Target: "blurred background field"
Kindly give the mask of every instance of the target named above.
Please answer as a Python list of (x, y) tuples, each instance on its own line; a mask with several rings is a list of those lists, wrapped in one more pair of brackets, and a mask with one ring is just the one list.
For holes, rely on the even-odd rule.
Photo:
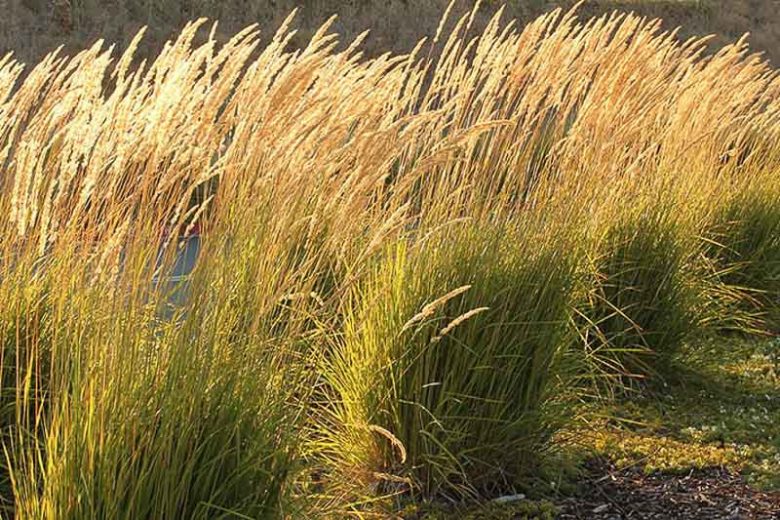
[[(69, 53), (101, 38), (125, 46), (141, 26), (149, 26), (148, 35), (140, 50), (140, 55), (148, 57), (160, 49), (162, 43), (176, 34), (186, 21), (202, 16), (221, 21), (219, 32), (223, 40), (249, 24), (259, 23), (264, 39), (269, 39), (292, 8), (300, 7), (299, 33), (293, 42), (301, 44), (331, 15), (339, 15), (333, 29), (347, 42), (368, 28), (372, 31), (363, 48), (370, 56), (386, 52), (409, 52), (421, 37), (434, 33), (449, 0), (80, 0), (4, 0), (0, 6), (0, 55), (12, 49), (20, 61), (33, 62), (62, 44)], [(780, 8), (776, 0), (588, 0), (580, 10), (585, 16), (601, 14), (617, 9), (632, 10), (644, 16), (663, 18), (666, 30), (681, 26), (680, 37), (715, 35), (714, 43), (719, 46), (734, 41), (747, 32), (752, 33), (749, 40), (754, 50), (763, 52), (776, 64), (780, 63)], [(482, 28), (497, 5), (507, 4), (507, 15), (524, 23), (556, 7), (572, 7), (577, 0), (486, 0), (474, 23)], [(470, 0), (457, 0), (454, 12), (459, 15), (471, 8)]]

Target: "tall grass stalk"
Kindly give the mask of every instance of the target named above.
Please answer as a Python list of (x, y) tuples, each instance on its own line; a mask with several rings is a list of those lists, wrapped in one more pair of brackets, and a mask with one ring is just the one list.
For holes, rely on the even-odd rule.
[(509, 489), (538, 470), (539, 454), (566, 416), (566, 383), (571, 375), (567, 347), (569, 299), (575, 274), (576, 252), (560, 230), (536, 229), (529, 222), (523, 229), (467, 224), (437, 233), (419, 242), (396, 244), (350, 297), (345, 313), (345, 332), (321, 368), (332, 392), (323, 421), (325, 428), (320, 448), (332, 466), (334, 487), (357, 487), (356, 492), (406, 490), (428, 497), (442, 494), (462, 498)]
[[(134, 58), (140, 35), (120, 55), (100, 42), (73, 57), (53, 53), (27, 71), (9, 55), (0, 59), (0, 296), (2, 438), (5, 456), (0, 487), (4, 501), (19, 518), (296, 516), (311, 513), (305, 494), (329, 494), (339, 512), (365, 513), (361, 499), (409, 491), (414, 496), (474, 497), (510, 489), (536, 468), (556, 426), (573, 412), (565, 386), (572, 360), (604, 361), (618, 372), (641, 370), (654, 359), (672, 358), (679, 344), (705, 323), (728, 319), (734, 295), (767, 305), (775, 289), (777, 143), (780, 90), (779, 75), (741, 40), (707, 56), (707, 38), (682, 42), (655, 21), (622, 12), (582, 22), (575, 12), (554, 11), (520, 28), (502, 21), (501, 9), (482, 32), (473, 30), (478, 6), (408, 54), (362, 58), (362, 37), (342, 48), (326, 23), (303, 48), (293, 49), (292, 15), (263, 48), (253, 26), (219, 46), (215, 28), (194, 21), (151, 62)], [(197, 266), (184, 286), (165, 281), (178, 256), (179, 238), (198, 230), (202, 244)], [(579, 323), (586, 344), (570, 342), (571, 305), (587, 295)], [(604, 366), (575, 364), (585, 379)]]
[(733, 191), (728, 191), (718, 203), (714, 205), (708, 235), (711, 241), (708, 252), (719, 269), (722, 283), (739, 289), (746, 295), (742, 302), (742, 311), (754, 317), (758, 331), (777, 331), (780, 326), (780, 216), (780, 199), (773, 173), (769, 174), (757, 172), (754, 176), (738, 184)]

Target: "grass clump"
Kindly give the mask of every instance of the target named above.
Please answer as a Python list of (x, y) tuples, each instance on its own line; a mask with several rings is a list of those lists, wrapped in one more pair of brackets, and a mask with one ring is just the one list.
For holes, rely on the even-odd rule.
[(780, 194), (775, 186), (775, 179), (759, 175), (759, 179), (749, 181), (747, 185), (727, 194), (724, 200), (716, 205), (709, 231), (711, 239), (709, 253), (718, 267), (722, 283), (742, 291), (745, 296), (742, 300), (742, 309), (757, 322), (757, 326), (764, 330), (780, 331)]
[(686, 340), (697, 333), (705, 321), (708, 296), (703, 273), (698, 270), (695, 240), (685, 233), (685, 225), (677, 219), (675, 211), (662, 202), (639, 204), (639, 208), (611, 216), (595, 246), (595, 256), (591, 261), (592, 291), (579, 307), (581, 332), (585, 345), (602, 372), (621, 377), (625, 374), (642, 377), (657, 373), (667, 367)]
[[(31, 367), (26, 370), (27, 383), (16, 399), (21, 419), (7, 443), (17, 516), (47, 518), (226, 518), (238, 515), (262, 518), (280, 516), (287, 504), (297, 465), (298, 431), (302, 415), (299, 403), (303, 379), (293, 354), (295, 334), (288, 328), (284, 336), (274, 336), (272, 319), (257, 300), (241, 299), (242, 307), (231, 306), (229, 294), (249, 292), (235, 278), (222, 290), (216, 277), (225, 271), (212, 264), (207, 287), (195, 282), (191, 295), (199, 304), (164, 321), (159, 313), (169, 294), (156, 289), (150, 278), (129, 296), (113, 285), (71, 276), (70, 280), (49, 296), (55, 321), (50, 348), (43, 354), (52, 368), (50, 377)], [(123, 274), (137, 281), (143, 277), (129, 267)], [(32, 390), (46, 384), (45, 391)], [(55, 255), (51, 262), (63, 261)]]
[(345, 313), (345, 333), (322, 369), (332, 393), (331, 428), (324, 432), (324, 444), (337, 486), (358, 487), (358, 491), (386, 493), (411, 490), (415, 495), (431, 497), (442, 494), (462, 498), (493, 494), (520, 484), (535, 470), (552, 434), (567, 415), (565, 382), (570, 375), (567, 327), (570, 294), (575, 274), (576, 254), (563, 240), (549, 241), (552, 231), (519, 229), (496, 226), (467, 225), (456, 230), (440, 232), (415, 243), (402, 242), (393, 248), (349, 300)]

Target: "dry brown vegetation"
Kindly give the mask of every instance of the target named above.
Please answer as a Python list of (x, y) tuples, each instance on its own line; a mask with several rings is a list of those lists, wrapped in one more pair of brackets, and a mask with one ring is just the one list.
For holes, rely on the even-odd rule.
[[(305, 43), (315, 30), (332, 15), (339, 15), (332, 29), (348, 42), (365, 30), (370, 28), (371, 34), (363, 47), (372, 56), (388, 51), (408, 53), (421, 38), (434, 33), (449, 0), (396, 0), (386, 1), (354, 0), (250, 0), (245, 2), (201, 0), (9, 0), (3, 6), (3, 15), (0, 21), (0, 55), (13, 49), (21, 61), (31, 63), (63, 44), (67, 53), (73, 53), (101, 38), (126, 46), (141, 26), (148, 26), (148, 35), (138, 51), (145, 57), (154, 57), (165, 41), (173, 37), (188, 20), (204, 17), (221, 21), (217, 36), (222, 42), (249, 24), (258, 23), (262, 30), (261, 39), (266, 42), (293, 8), (302, 8), (298, 22), (299, 34), (292, 40), (299, 45)], [(733, 42), (746, 33), (751, 33), (750, 42), (754, 50), (765, 52), (776, 65), (780, 59), (780, 15), (774, 0), (591, 0), (582, 7), (582, 16), (602, 15), (615, 9), (632, 10), (643, 16), (663, 19), (664, 28), (670, 30), (680, 26), (682, 37), (715, 35), (718, 47)], [(523, 24), (556, 7), (571, 8), (578, 0), (508, 0), (507, 15)], [(483, 28), (502, 1), (487, 0), (475, 18), (475, 27)], [(458, 0), (453, 8), (456, 17), (470, 10), (471, 0)]]

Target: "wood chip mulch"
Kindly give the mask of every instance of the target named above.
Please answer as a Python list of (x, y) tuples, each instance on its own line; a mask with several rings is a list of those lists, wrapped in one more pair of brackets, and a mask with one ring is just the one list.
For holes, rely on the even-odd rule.
[(576, 497), (567, 498), (558, 503), (560, 520), (584, 519), (593, 520), (651, 519), (720, 520), (780, 520), (780, 492), (769, 493), (761, 492), (748, 485), (742, 476), (723, 468), (711, 468), (692, 471), (686, 474), (655, 473), (647, 475), (637, 468), (617, 469), (610, 463), (602, 461), (592, 461), (587, 469), (589, 474)]

